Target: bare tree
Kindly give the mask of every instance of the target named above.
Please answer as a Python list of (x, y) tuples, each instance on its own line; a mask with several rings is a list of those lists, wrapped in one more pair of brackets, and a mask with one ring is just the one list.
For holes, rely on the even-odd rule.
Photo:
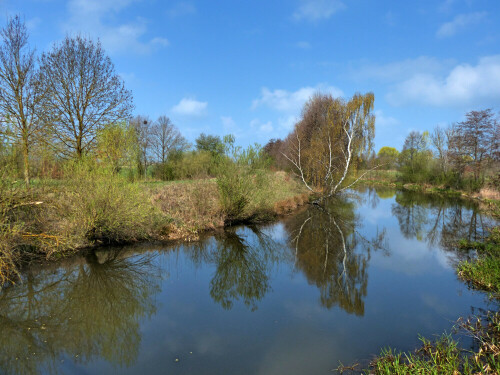
[(438, 159), (440, 164), (441, 171), (446, 174), (448, 167), (448, 162), (447, 141), (447, 137), (446, 130), (436, 125), (433, 132), (430, 137), (432, 144), (437, 152)]
[(19, 16), (9, 19), (7, 24), (0, 32), (2, 39), (2, 44), (0, 48), (0, 111), (2, 112), (6, 135), (21, 145), (23, 155), (24, 177), (26, 185), (29, 186), (30, 178), (29, 160), (30, 148), (36, 140), (37, 135), (41, 129), (43, 123), (39, 121), (38, 117), (41, 103), (44, 97), (40, 89), (36, 64), (35, 51), (28, 47), (28, 34), (26, 26)]
[(172, 122), (168, 116), (160, 116), (156, 122), (153, 125), (151, 129), (151, 138), (152, 148), (157, 160), (162, 163), (166, 163), (165, 162), (169, 153), (175, 150), (183, 150), (187, 148), (188, 144), (185, 138), (180, 133), (176, 126)]
[(471, 111), (466, 114), (466, 120), (455, 124), (451, 143), (455, 152), (455, 156), (454, 160), (458, 163), (466, 163), (472, 168), (475, 181), (479, 180), (483, 173), (485, 164), (492, 159), (494, 159), (498, 146), (498, 122), (491, 109), (486, 109), (479, 111)]
[(48, 122), (53, 125), (55, 134), (60, 151), (67, 156), (76, 155), (78, 158), (95, 147), (97, 131), (107, 124), (123, 121), (129, 118), (133, 108), (131, 92), (125, 89), (123, 81), (115, 72), (114, 65), (103, 49), (99, 41), (95, 42), (82, 36), (71, 37), (67, 36), (60, 44), (55, 44), (50, 52), (42, 55), (41, 60), (41, 67), (42, 79), (47, 88), (50, 98), (45, 108)]

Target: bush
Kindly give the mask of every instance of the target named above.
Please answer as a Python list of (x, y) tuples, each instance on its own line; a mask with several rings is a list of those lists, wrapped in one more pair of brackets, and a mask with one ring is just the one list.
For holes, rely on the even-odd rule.
[(225, 154), (217, 157), (217, 183), (220, 194), (221, 204), (223, 210), (229, 222), (244, 219), (249, 213), (245, 212), (247, 207), (251, 201), (255, 200), (258, 192), (265, 190), (268, 183), (268, 175), (265, 171), (269, 164), (269, 160), (258, 145), (250, 146), (245, 150), (238, 147), (234, 146), (234, 139), (231, 135), (224, 138), (225, 144)]
[(155, 165), (153, 169), (153, 177), (164, 181), (168, 181), (188, 179), (196, 179), (209, 177), (213, 177), (215, 174), (215, 164), (214, 157), (210, 152), (202, 151), (195, 151), (191, 152), (178, 152), (170, 154), (166, 162)]
[(111, 169), (102, 167), (98, 168), (93, 162), (84, 161), (72, 164), (67, 171), (69, 176), (61, 204), (61, 214), (65, 216), (64, 225), (64, 230), (76, 246), (88, 245), (96, 242), (109, 243), (135, 240), (148, 237), (151, 230), (154, 226), (154, 220), (156, 216), (153, 206), (146, 196), (142, 193), (139, 184), (127, 182), (122, 178), (113, 173)]
[(18, 245), (21, 240), (21, 232), (22, 226), (20, 223), (16, 223), (12, 216), (12, 211), (14, 204), (15, 191), (9, 184), (8, 180), (0, 173), (0, 203), (0, 286), (6, 282), (12, 280), (16, 272), (16, 263), (18, 256)]

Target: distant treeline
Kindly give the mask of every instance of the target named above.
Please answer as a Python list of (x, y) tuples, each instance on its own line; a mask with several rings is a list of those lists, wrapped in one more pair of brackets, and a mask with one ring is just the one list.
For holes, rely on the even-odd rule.
[[(438, 126), (431, 132), (411, 131), (406, 138), (402, 150), (387, 146), (383, 147), (376, 153), (371, 149), (365, 148), (354, 155), (354, 163), (360, 170), (378, 169), (398, 171), (398, 179), (405, 183), (425, 183), (472, 191), (479, 190), (487, 181), (497, 189), (500, 185), (500, 136), (499, 117), (490, 109), (467, 112), (464, 121), (455, 123), (445, 128)], [(323, 98), (309, 104), (296, 128), (307, 122), (309, 133), (316, 132), (325, 126), (330, 108)], [(293, 169), (293, 165), (287, 159), (286, 155), (289, 149), (294, 147), (292, 136), (282, 139), (272, 139), (264, 147), (265, 152), (272, 158), (274, 167), (280, 169)], [(326, 163), (315, 157), (317, 168), (323, 167)], [(319, 141), (311, 148), (317, 153)]]

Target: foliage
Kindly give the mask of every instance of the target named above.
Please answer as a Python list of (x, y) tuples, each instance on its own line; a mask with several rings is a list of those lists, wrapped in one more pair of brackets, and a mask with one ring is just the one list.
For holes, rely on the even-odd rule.
[(66, 181), (64, 198), (60, 203), (60, 212), (65, 218), (62, 230), (76, 246), (83, 246), (95, 243), (109, 243), (136, 240), (148, 237), (155, 226), (156, 213), (147, 197), (142, 193), (140, 185), (136, 183), (128, 183), (108, 168), (97, 166), (93, 160), (84, 159), (77, 162), (71, 163), (66, 173), (71, 178)]
[(166, 162), (155, 164), (152, 172), (154, 178), (160, 179), (166, 181), (206, 178), (215, 176), (215, 171), (216, 167), (213, 155), (205, 151), (194, 151), (188, 152), (174, 151), (169, 154)]
[(124, 122), (120, 123), (112, 123), (105, 126), (97, 132), (97, 153), (99, 158), (112, 168), (113, 171), (118, 172), (125, 165), (131, 166), (136, 157), (138, 150), (137, 139), (136, 134), (133, 128)]
[(199, 137), (195, 140), (196, 144), (196, 149), (199, 151), (207, 151), (215, 155), (222, 154), (224, 151), (224, 146), (223, 142), (219, 136), (207, 135), (205, 133), (201, 133)]
[(0, 286), (6, 282), (10, 281), (14, 278), (16, 271), (16, 263), (19, 251), (18, 246), (21, 240), (21, 231), (23, 227), (22, 223), (16, 221), (12, 211), (15, 205), (15, 201), (17, 190), (11, 186), (6, 178), (5, 173), (0, 173), (0, 204)]
[(347, 188), (352, 184), (347, 184), (348, 177), (356, 168), (356, 161), (364, 154), (371, 150), (375, 127), (375, 116), (373, 115), (374, 97), (373, 93), (355, 94), (349, 101), (339, 98), (334, 99), (329, 95), (315, 95), (304, 107), (301, 119), (295, 126), (294, 130), (285, 141), (287, 145), (285, 155), (289, 162), (293, 165), (293, 169), (309, 190), (320, 190), (329, 196)]
[(396, 165), (399, 156), (399, 152), (396, 148), (386, 146), (381, 148), (377, 154), (378, 161), (381, 165), (381, 169), (393, 169)]
[(246, 216), (245, 210), (250, 202), (254, 197), (257, 190), (263, 188), (267, 183), (267, 176), (264, 169), (268, 164), (268, 161), (259, 145), (249, 146), (246, 150), (234, 145), (234, 136), (224, 136), (224, 154), (218, 156), (217, 161), (217, 183), (220, 194), (221, 204), (223, 210), (229, 222), (241, 219)]

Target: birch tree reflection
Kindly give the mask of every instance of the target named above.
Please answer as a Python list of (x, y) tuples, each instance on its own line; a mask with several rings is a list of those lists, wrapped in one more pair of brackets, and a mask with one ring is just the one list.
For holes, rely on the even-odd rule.
[(56, 271), (30, 272), (23, 283), (3, 290), (0, 296), (0, 373), (17, 374), (58, 373), (57, 365), (62, 357), (71, 357), (75, 362), (85, 364), (94, 360), (101, 358), (118, 367), (128, 366), (134, 363), (138, 355), (140, 340), (139, 322), (145, 317), (150, 317), (156, 310), (153, 297), (159, 290), (159, 271), (154, 265), (150, 256), (121, 259), (115, 254), (100, 264), (94, 256), (67, 269)]
[(344, 198), (337, 198), (329, 201), (323, 206), (314, 206), (310, 209), (286, 221), (286, 227), (290, 235), (295, 258), (295, 265), (297, 269), (304, 273), (309, 282), (319, 288), (321, 305), (329, 309), (334, 306), (339, 306), (347, 312), (360, 316), (364, 315), (364, 299), (367, 293), (368, 277), (367, 271), (372, 249), (385, 249), (385, 231), (381, 231), (375, 238), (369, 240), (360, 235), (356, 229), (359, 225), (359, 220), (354, 211), (355, 203)]

